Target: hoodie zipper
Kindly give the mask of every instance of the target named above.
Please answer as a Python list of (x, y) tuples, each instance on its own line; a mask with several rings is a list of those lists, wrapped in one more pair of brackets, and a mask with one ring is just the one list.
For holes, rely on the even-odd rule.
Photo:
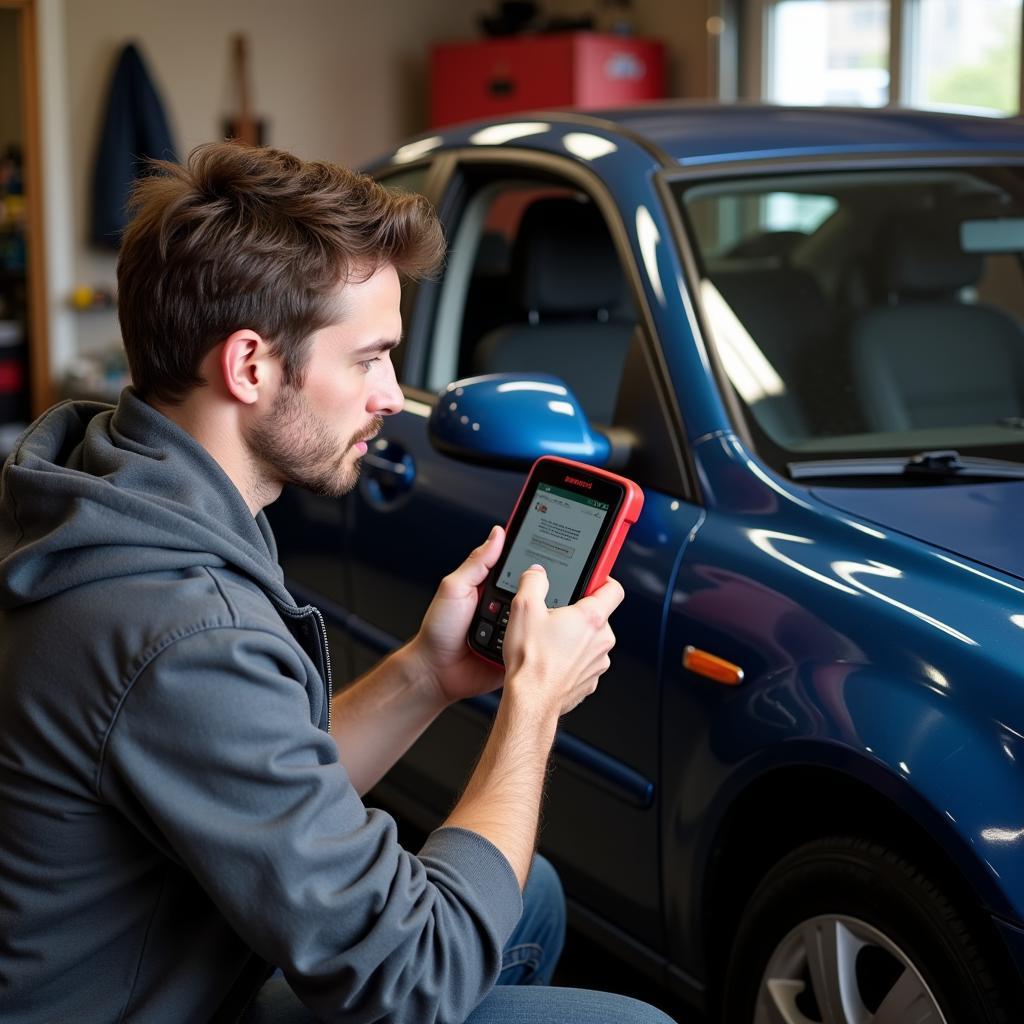
[(326, 623), (322, 613), (316, 606), (309, 604), (302, 608), (297, 608), (286, 605), (273, 595), (271, 599), (282, 615), (292, 620), (303, 619), (311, 615), (315, 618), (319, 625), (321, 644), (320, 649), (327, 700), (327, 731), (330, 732), (331, 720), (331, 706), (333, 695), (333, 680)]
[(331, 722), (331, 707), (333, 695), (333, 683), (329, 647), (325, 620), (319, 609), (314, 606), (310, 606), (320, 627), (323, 644), (323, 657), (325, 665), (325, 671), (327, 698), (327, 731), (330, 732)]

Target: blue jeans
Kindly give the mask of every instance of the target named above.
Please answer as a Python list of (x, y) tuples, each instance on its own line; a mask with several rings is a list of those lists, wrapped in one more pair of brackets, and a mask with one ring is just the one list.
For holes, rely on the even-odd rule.
[[(467, 1019), (466, 1024), (673, 1024), (670, 1018), (657, 1009), (631, 998), (602, 992), (568, 988), (548, 987), (563, 947), (565, 934), (565, 903), (560, 881), (554, 869), (546, 859), (536, 856), (525, 890), (523, 915), (503, 951), (503, 964), (496, 986)], [(244, 1024), (311, 1024), (315, 1019), (293, 993), (281, 976), (274, 976), (261, 990), (244, 1017)]]

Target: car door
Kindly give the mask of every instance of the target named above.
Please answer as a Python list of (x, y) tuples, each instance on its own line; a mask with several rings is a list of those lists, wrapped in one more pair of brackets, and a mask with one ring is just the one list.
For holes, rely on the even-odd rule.
[[(493, 522), (505, 522), (525, 477), (525, 469), (458, 461), (433, 449), (426, 424), (438, 391), (455, 377), (487, 371), (554, 374), (565, 379), (593, 421), (637, 439), (625, 468), (646, 488), (646, 506), (614, 570), (628, 594), (613, 622), (618, 638), (613, 664), (594, 695), (562, 721), (544, 818), (541, 846), (560, 868), (568, 893), (578, 904), (650, 946), (663, 947), (658, 815), (659, 713), (658, 660), (669, 578), (699, 512), (686, 501), (682, 463), (663, 403), (648, 331), (630, 284), (639, 272), (608, 230), (609, 197), (601, 195), (602, 207), (569, 169), (516, 166), (514, 162), (461, 164), (455, 168), (440, 206), (450, 249), (442, 278), (421, 286), (407, 326), (411, 341), (400, 373), (408, 401), (402, 414), (390, 417), (366, 460), (359, 486), (345, 501), (351, 649), (355, 668), (366, 667), (386, 650), (413, 635), (440, 579), (484, 538)], [(380, 786), (381, 799), (419, 813), (423, 824), (435, 823), (449, 810), (479, 754), (497, 698), (465, 702), (442, 715)], [(542, 241), (524, 241), (525, 222), (551, 226), (551, 211), (577, 216), (573, 203), (597, 212), (598, 233), (571, 259), (571, 245), (554, 260), (544, 247), (566, 241), (548, 231)], [(563, 309), (533, 309), (518, 292), (545, 258), (543, 301)], [(530, 332), (531, 325), (553, 327), (541, 342)], [(600, 295), (586, 296), (593, 280), (601, 280)]]

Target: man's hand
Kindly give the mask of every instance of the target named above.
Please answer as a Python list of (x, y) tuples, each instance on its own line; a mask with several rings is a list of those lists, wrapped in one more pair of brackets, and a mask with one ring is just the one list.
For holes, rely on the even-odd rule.
[(441, 699), (448, 703), (496, 689), (503, 681), (503, 672), (499, 666), (490, 664), (470, 652), (466, 639), (479, 599), (479, 589), (500, 555), (504, 539), (504, 530), (496, 524), (483, 544), (476, 548), (459, 567), (443, 579), (424, 617), (420, 629), (408, 646), (409, 653), (418, 659), (427, 677), (434, 681)]
[(517, 594), (513, 601), (505, 640), (506, 690), (512, 689), (544, 713), (558, 716), (567, 713), (595, 690), (598, 679), (610, 666), (609, 653), (616, 640), (607, 619), (623, 599), (623, 589), (617, 581), (609, 579), (595, 592), (566, 607), (548, 610), (545, 603), (549, 581), (543, 567), (534, 565), (522, 574)]
[(623, 598), (622, 586), (610, 579), (591, 595), (565, 608), (548, 609), (545, 603), (548, 587), (546, 572), (538, 565), (523, 572), (512, 608), (504, 646), (506, 672), (503, 696), (487, 744), (460, 800), (445, 823), (477, 832), (495, 845), (507, 859), (524, 887), (534, 852), (539, 808), (549, 756), (559, 717), (592, 693), (601, 674), (610, 666), (608, 654), (615, 641), (607, 619)]

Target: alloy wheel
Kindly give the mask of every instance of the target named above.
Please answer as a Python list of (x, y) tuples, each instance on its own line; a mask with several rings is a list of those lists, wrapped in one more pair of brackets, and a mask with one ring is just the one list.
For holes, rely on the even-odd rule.
[(853, 917), (828, 914), (802, 921), (785, 936), (771, 955), (760, 985), (755, 1006), (754, 1024), (947, 1024), (946, 1019), (920, 972), (897, 944), (873, 926)]

